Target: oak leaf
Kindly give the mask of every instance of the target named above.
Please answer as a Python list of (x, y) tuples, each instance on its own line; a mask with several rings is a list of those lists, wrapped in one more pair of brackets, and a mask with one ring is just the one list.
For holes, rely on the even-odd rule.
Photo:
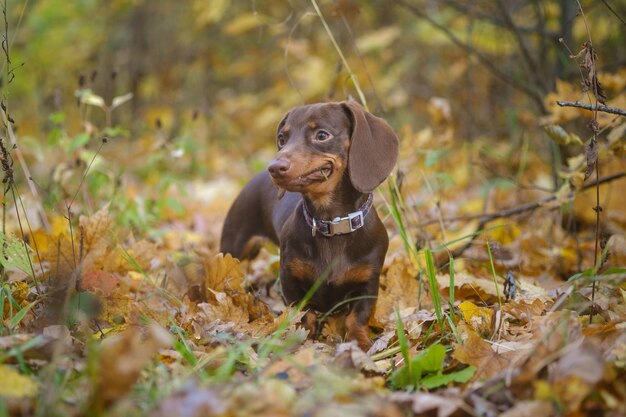
[(453, 356), (455, 359), (462, 363), (474, 366), (477, 368), (473, 379), (482, 378), (490, 378), (508, 367), (511, 363), (512, 356), (510, 352), (500, 353), (484, 340), (474, 331), (468, 329), (466, 340), (461, 344), (455, 344), (455, 348)]
[(485, 307), (480, 307), (469, 301), (463, 301), (459, 306), (465, 322), (468, 324), (477, 332), (484, 335), (491, 331), (492, 320), (494, 312), (491, 308)]
[(205, 280), (206, 288), (219, 292), (223, 292), (227, 290), (231, 290), (237, 292), (242, 291), (242, 285), (245, 278), (245, 274), (241, 265), (240, 261), (235, 258), (230, 254), (225, 255), (220, 253), (213, 257), (210, 261), (204, 260), (203, 264), (205, 275)]
[(129, 393), (132, 387), (139, 377), (141, 371), (156, 354), (159, 349), (169, 347), (172, 341), (171, 335), (164, 329), (156, 324), (152, 324), (142, 329), (135, 327), (129, 328), (123, 332), (110, 336), (101, 343), (98, 362), (99, 370), (94, 388), (94, 395), (92, 399), (92, 404), (97, 410), (102, 410)]

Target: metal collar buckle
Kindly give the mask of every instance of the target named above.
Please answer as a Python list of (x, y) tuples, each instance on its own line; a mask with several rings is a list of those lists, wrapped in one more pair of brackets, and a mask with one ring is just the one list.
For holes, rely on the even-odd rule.
[(329, 232), (326, 236), (345, 234), (353, 232), (363, 225), (363, 214), (361, 210), (356, 212), (350, 213), (345, 217), (337, 217), (328, 223), (329, 227)]
[(360, 208), (360, 210), (350, 213), (343, 217), (336, 217), (331, 220), (316, 220), (309, 212), (305, 204), (303, 204), (303, 212), (305, 220), (311, 229), (312, 236), (315, 237), (319, 233), (324, 236), (329, 237), (351, 233), (364, 226), (365, 218), (372, 207), (372, 203), (373, 197), (371, 192), (367, 200)]

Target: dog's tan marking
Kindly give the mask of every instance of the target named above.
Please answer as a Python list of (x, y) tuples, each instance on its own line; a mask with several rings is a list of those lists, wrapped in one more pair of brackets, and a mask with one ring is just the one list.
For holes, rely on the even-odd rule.
[(317, 126), (316, 122), (312, 121), (308, 122), (308, 127), (313, 130), (317, 128)]
[(316, 336), (317, 328), (317, 314), (312, 310), (308, 310), (305, 315), (302, 319), (302, 325), (308, 332), (307, 338), (312, 339)]
[(312, 265), (312, 264), (303, 260), (297, 258), (289, 261), (286, 268), (290, 271), (293, 276), (297, 278), (302, 280), (306, 280), (311, 279), (315, 277), (315, 270)]
[(346, 331), (346, 339), (351, 340), (356, 340), (358, 345), (362, 350), (367, 351), (371, 347), (372, 343), (368, 335), (368, 328), (366, 325), (362, 325), (358, 323), (357, 317), (355, 312), (351, 312), (345, 319)]
[(373, 266), (369, 264), (363, 264), (351, 268), (346, 272), (341, 280), (341, 284), (356, 283), (364, 283), (368, 281), (371, 277), (373, 270)]

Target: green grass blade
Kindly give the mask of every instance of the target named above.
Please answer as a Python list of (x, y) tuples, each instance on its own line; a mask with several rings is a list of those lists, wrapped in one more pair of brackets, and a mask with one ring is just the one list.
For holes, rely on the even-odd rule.
[(426, 258), (426, 273), (428, 278), (429, 286), (432, 298), (437, 319), (439, 326), (443, 329), (444, 320), (443, 319), (443, 314), (441, 304), (441, 297), (439, 293), (437, 284), (436, 279), (436, 273), (432, 251), (431, 252), (428, 248), (425, 252)]
[(13, 316), (9, 322), (9, 328), (12, 330), (16, 328), (24, 317), (38, 301), (39, 300), (35, 300), (22, 308)]
[(493, 278), (494, 284), (496, 288), (496, 291), (500, 308), (501, 310), (502, 306), (502, 302), (498, 284), (497, 279), (497, 275), (496, 273), (492, 255), (489, 242), (487, 241), (486, 246), (487, 244), (487, 249)]

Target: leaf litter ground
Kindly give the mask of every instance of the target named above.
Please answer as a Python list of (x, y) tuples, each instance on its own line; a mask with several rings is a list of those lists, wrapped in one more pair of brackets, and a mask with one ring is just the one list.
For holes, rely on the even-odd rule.
[[(374, 346), (367, 353), (344, 341), (342, 317), (327, 315), (317, 340), (311, 340), (298, 324), (305, 312), (283, 304), (276, 281), (278, 266), (277, 250), (269, 244), (255, 260), (242, 262), (216, 252), (221, 222), (238, 187), (226, 181), (192, 185), (185, 193), (170, 191), (193, 215), (171, 213), (145, 237), (118, 229), (106, 207), (80, 221), (72, 232), (64, 219), (55, 219), (52, 233), (35, 232), (29, 241), (39, 249), (40, 288), (26, 284), (27, 275), (15, 267), (10, 274), (13, 302), (2, 301), (12, 334), (0, 338), (4, 365), (0, 366), (0, 395), (9, 414), (108, 415), (198, 416), (332, 416), (481, 415), (492, 416), (626, 414), (626, 290), (620, 265), (626, 264), (626, 241), (616, 232), (607, 244), (610, 255), (600, 276), (594, 305), (590, 301), (590, 274), (575, 274), (589, 268), (593, 253), (593, 229), (585, 230), (576, 238), (561, 227), (560, 213), (549, 206), (519, 217), (496, 220), (480, 231), (475, 221), (455, 222), (441, 229), (441, 222), (418, 228), (419, 218), (434, 219), (466, 215), (480, 203), (487, 212), (533, 199), (533, 195), (496, 190), (483, 200), (461, 173), (452, 173), (456, 186), (433, 194), (411, 177), (405, 183), (407, 231), (432, 247), (461, 238), (459, 248), (477, 231), (479, 235), (455, 262), (453, 278), (445, 265), (448, 254), (444, 249), (435, 253), (439, 268), (433, 276), (445, 321), (439, 321), (426, 275), (423, 251), (410, 257), (388, 211), (386, 190), (382, 189), (375, 202), (390, 230), (391, 244), (383, 272), (376, 311), (370, 322)], [(505, 298), (504, 283), (514, 287)]]

